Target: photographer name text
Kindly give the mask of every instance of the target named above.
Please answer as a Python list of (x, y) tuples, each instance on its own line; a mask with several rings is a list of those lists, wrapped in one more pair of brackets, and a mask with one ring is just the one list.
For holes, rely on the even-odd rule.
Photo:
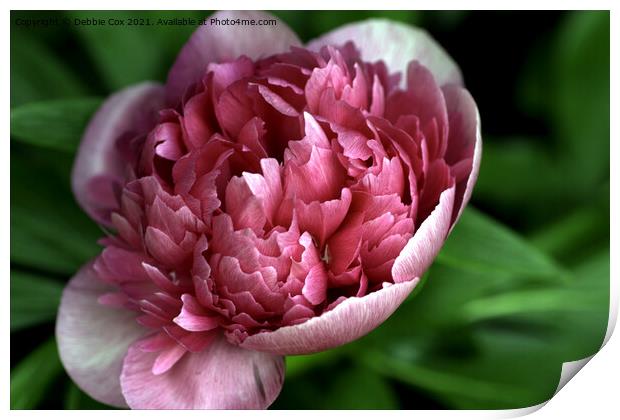
[(94, 17), (88, 18), (60, 18), (38, 19), (25, 19), (19, 18), (15, 20), (15, 25), (34, 28), (37, 27), (49, 27), (65, 25), (82, 26), (95, 26), (99, 27), (108, 26), (182, 26), (276, 26), (278, 22), (274, 19), (229, 19), (207, 18), (203, 19), (189, 18), (120, 18), (116, 17), (106, 18)]

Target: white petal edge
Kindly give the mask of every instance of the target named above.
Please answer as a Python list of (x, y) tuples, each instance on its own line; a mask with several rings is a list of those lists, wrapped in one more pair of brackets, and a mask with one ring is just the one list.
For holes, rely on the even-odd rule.
[(335, 29), (308, 43), (306, 48), (317, 51), (325, 45), (342, 45), (348, 41), (353, 41), (360, 50), (362, 59), (371, 62), (382, 60), (386, 63), (390, 72), (401, 72), (401, 84), (404, 88), (406, 81), (407, 66), (410, 61), (417, 60), (431, 71), (436, 81), (439, 86), (449, 83), (462, 84), (462, 77), (458, 66), (446, 52), (425, 30), (402, 23), (383, 19), (370, 19), (365, 21), (348, 24)]
[(93, 398), (106, 404), (118, 407), (126, 407), (127, 405), (121, 392), (120, 377), (123, 359), (130, 345), (148, 331), (136, 323), (134, 313), (126, 310), (109, 307), (97, 302), (100, 295), (111, 290), (109, 286), (97, 279), (91, 263), (86, 263), (69, 282), (63, 293), (56, 322), (56, 336), (60, 358), (68, 374), (79, 387)]
[(391, 285), (362, 297), (350, 297), (331, 310), (300, 324), (280, 328), (272, 332), (263, 332), (248, 337), (240, 345), (245, 348), (285, 355), (308, 354), (325, 350), (345, 344), (365, 335), (380, 325), (392, 314), (411, 292), (420, 280), (416, 278), (409, 281)]
[(71, 177), (73, 191), (77, 201), (92, 219), (107, 226), (111, 226), (108, 214), (110, 203), (97, 196), (92, 190), (92, 181), (98, 179), (111, 183), (117, 182), (122, 183), (124, 179), (126, 168), (116, 146), (117, 139), (126, 132), (140, 133), (148, 131), (156, 119), (157, 113), (164, 105), (164, 89), (160, 84), (152, 82), (145, 82), (128, 87), (108, 97), (90, 121), (84, 133), (75, 159)]
[[(301, 42), (295, 33), (282, 21), (269, 13), (257, 11), (219, 11), (205, 19), (207, 24), (199, 26), (179, 53), (169, 73), (166, 85), (166, 97), (170, 105), (176, 105), (183, 96), (188, 86), (200, 80), (208, 64), (234, 60), (243, 54), (253, 60), (271, 55), (288, 51), (291, 46), (300, 46)], [(211, 19), (250, 20), (275, 20), (275, 25), (255, 25), (257, 26), (212, 24)]]
[(396, 283), (399, 283), (414, 278), (421, 277), (437, 255), (443, 245), (451, 227), (451, 219), (454, 205), (455, 193), (455, 185), (441, 193), (438, 205), (422, 223), (396, 259), (392, 268), (392, 275)]

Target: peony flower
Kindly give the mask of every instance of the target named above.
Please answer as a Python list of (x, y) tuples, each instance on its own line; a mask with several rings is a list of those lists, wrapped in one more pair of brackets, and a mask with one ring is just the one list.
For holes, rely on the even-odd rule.
[[(91, 121), (83, 137), (73, 171), (73, 188), (78, 202), (90, 216), (111, 233), (100, 241), (104, 251), (73, 277), (64, 292), (57, 322), (57, 337), (61, 359), (73, 380), (92, 397), (110, 405), (142, 408), (266, 408), (280, 393), (284, 376), (284, 355), (312, 353), (339, 346), (363, 336), (386, 320), (406, 298), (435, 257), (468, 200), (477, 177), (481, 150), (480, 125), (476, 104), (462, 85), (459, 68), (424, 31), (400, 24), (376, 19), (337, 29), (303, 47), (295, 34), (279, 20), (276, 27), (201, 25), (181, 51), (164, 85), (145, 83), (127, 88), (109, 97)], [(258, 12), (217, 12), (218, 19), (274, 19)]]

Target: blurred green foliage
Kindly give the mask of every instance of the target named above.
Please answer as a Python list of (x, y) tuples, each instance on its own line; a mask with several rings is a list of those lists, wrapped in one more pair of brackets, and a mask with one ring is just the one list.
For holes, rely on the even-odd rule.
[[(384, 325), (354, 343), (316, 355), (287, 357), (287, 381), (273, 408), (363, 409), (420, 408), (514, 408), (538, 404), (554, 395), (563, 362), (583, 358), (598, 351), (606, 331), (609, 300), (609, 12), (548, 13), (544, 12), (282, 11), (276, 13), (306, 41), (340, 25), (375, 16), (423, 26), (455, 57), (479, 106), (483, 124), (484, 152), (479, 180), (470, 205), (420, 286)], [(123, 28), (72, 26), (30, 28), (14, 25), (16, 17), (202, 17), (208, 12), (11, 12), (11, 408), (106, 409), (81, 391), (63, 371), (52, 335), (62, 286), (79, 266), (98, 253), (97, 240), (103, 233), (78, 207), (70, 191), (70, 170), (80, 135), (102, 98), (121, 87), (147, 79), (163, 81), (175, 55), (194, 29), (187, 27), (143, 27)], [(528, 20), (528, 33), (523, 34), (523, 20)]]

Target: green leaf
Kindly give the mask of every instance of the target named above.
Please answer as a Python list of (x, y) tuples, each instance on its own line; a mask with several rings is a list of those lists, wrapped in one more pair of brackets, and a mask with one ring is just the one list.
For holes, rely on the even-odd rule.
[(546, 147), (544, 139), (514, 136), (509, 138), (485, 138), (483, 161), (479, 177), (475, 187), (476, 198), (489, 203), (495, 208), (501, 206), (504, 211), (516, 210), (515, 207), (526, 200), (529, 206), (519, 206), (518, 211), (538, 210), (537, 203), (533, 202), (532, 198), (539, 199), (544, 198), (550, 189), (568, 189), (565, 184), (563, 175), (557, 171), (557, 163), (550, 155)]
[[(570, 213), (542, 227), (530, 235), (530, 242), (547, 254), (552, 255), (557, 259), (571, 266), (582, 262), (600, 250), (609, 248), (610, 220), (609, 183), (596, 192), (598, 196), (593, 198), (587, 205), (581, 206)], [(584, 248), (584, 244), (589, 245)]]
[[(108, 89), (114, 90), (146, 80), (156, 80), (163, 81), (178, 52), (196, 28), (188, 25), (161, 26), (156, 23), (159, 18), (169, 19), (186, 17), (197, 19), (207, 16), (201, 12), (181, 11), (72, 11), (67, 13), (70, 19), (103, 19), (107, 25), (79, 25), (73, 27), (98, 70)], [(118, 26), (109, 23), (110, 19), (123, 20), (125, 24)]]
[(110, 90), (115, 90), (145, 80), (157, 80), (160, 76), (164, 65), (160, 46), (153, 39), (147, 27), (141, 26), (112, 26), (107, 24), (109, 19), (126, 20), (132, 18), (144, 18), (144, 12), (72, 11), (67, 14), (73, 22), (88, 19), (102, 19), (107, 23), (104, 25), (76, 25), (72, 26), (83, 43), (97, 69), (101, 72), (101, 76)]
[[(563, 178), (564, 186), (559, 185), (562, 194), (569, 199), (581, 199), (585, 204), (589, 199), (588, 193), (609, 178), (609, 171), (610, 107), (610, 16), (608, 11), (574, 11), (565, 14), (557, 30), (550, 38), (541, 41), (525, 68), (517, 91), (520, 102), (534, 114), (550, 122), (555, 144), (554, 149), (548, 151), (553, 153), (555, 172)], [(515, 172), (515, 176), (529, 175)], [(541, 182), (546, 183), (545, 178), (539, 178)], [(559, 192), (553, 190), (554, 197)]]
[(37, 407), (53, 384), (56, 379), (62, 372), (62, 366), (58, 354), (55, 339), (51, 339), (43, 344), (21, 361), (11, 372), (10, 387), (10, 409), (33, 409)]
[(560, 267), (523, 239), (482, 214), (470, 209), (463, 214), (461, 232), (456, 227), (449, 242), (458, 239), (456, 244), (446, 244), (445, 254), (430, 268), (425, 286), (413, 299), (409, 299), (379, 328), (357, 342), (348, 351), (350, 357), (377, 373), (418, 388), (451, 407), (467, 409), (518, 408), (540, 403), (551, 397), (556, 389), (563, 363), (589, 356), (600, 347), (607, 326), (609, 291), (609, 251), (598, 254), (576, 268), (572, 273)]
[(59, 305), (63, 287), (59, 282), (43, 277), (26, 273), (16, 270), (11, 270), (10, 295), (10, 327), (12, 331), (25, 328), (42, 323), (54, 321), (56, 317), (56, 313)]
[(552, 88), (552, 104), (550, 108), (558, 138), (564, 140), (562, 144), (570, 158), (565, 167), (568, 173), (574, 174), (574, 188), (585, 191), (609, 177), (610, 113), (610, 18), (609, 11), (579, 11), (567, 16), (558, 34), (556, 54), (553, 69), (556, 84)]
[[(497, 381), (488, 381), (450, 371), (407, 363), (401, 359), (389, 356), (379, 352), (368, 352), (363, 355), (362, 360), (367, 367), (384, 375), (411, 385), (425, 389), (433, 393), (448, 402), (454, 399), (458, 400), (462, 398), (468, 399), (474, 398), (478, 403), (482, 401), (509, 405), (512, 401), (530, 398), (528, 390)], [(487, 406), (476, 406), (474, 403), (473, 407), (479, 408), (491, 408)]]
[(309, 371), (318, 367), (326, 365), (335, 361), (343, 356), (343, 352), (338, 348), (309, 355), (289, 356), (286, 357), (286, 374), (287, 378), (300, 376)]
[(69, 187), (69, 173), (72, 163), (72, 156), (62, 152), (14, 143), (11, 148), (11, 231), (10, 235), (11, 247), (11, 261), (23, 266), (51, 272), (61, 275), (71, 275), (85, 262), (96, 255), (100, 249), (96, 242), (103, 234), (94, 222), (88, 218), (75, 202)]
[(10, 71), (11, 75), (10, 90), (10, 97), (11, 107), (34, 101), (46, 100), (61, 97), (65, 98), (82, 96), (88, 93), (88, 89), (84, 85), (62, 61), (43, 44), (30, 36), (24, 31), (11, 31)]
[[(518, 290), (479, 298), (469, 301), (463, 308), (463, 317), (469, 321), (473, 322), (500, 317), (522, 315), (520, 314), (531, 315), (535, 313), (548, 314), (552, 316), (554, 312), (570, 309), (581, 313), (594, 310), (599, 302), (598, 293), (590, 291), (585, 292), (567, 289), (553, 288), (544, 288), (546, 289)], [(569, 306), (566, 302), (574, 302)]]
[(331, 378), (328, 391), (325, 393), (326, 397), (320, 403), (321, 409), (376, 410), (390, 410), (398, 408), (397, 398), (393, 390), (388, 382), (374, 371), (368, 370), (361, 366), (348, 369), (339, 369)]
[(558, 282), (551, 278), (533, 278), (523, 274), (486, 272), (437, 263), (432, 266), (425, 286), (414, 299), (408, 300), (379, 328), (357, 342), (349, 351), (351, 357), (380, 374), (421, 389), (451, 407), (467, 409), (516, 408), (537, 404), (551, 397), (556, 389), (563, 363), (589, 356), (600, 347), (607, 326), (609, 294), (609, 255), (607, 251), (594, 257)]
[(581, 359), (591, 355), (599, 350), (606, 334), (609, 318), (610, 292), (610, 251), (607, 247), (574, 267), (574, 280), (568, 287), (581, 297), (573, 302), (578, 305), (581, 299), (587, 299), (591, 300), (591, 305), (587, 311), (568, 311), (564, 317), (556, 317), (558, 323), (562, 328), (565, 339), (572, 351), (566, 359), (574, 360)]
[(470, 206), (463, 213), (461, 217), (437, 258), (437, 262), (455, 267), (464, 268), (478, 272), (499, 274), (504, 273), (519, 274), (531, 276), (545, 276), (556, 277), (562, 273), (561, 269), (552, 260), (509, 229), (485, 215), (475, 210)]
[(48, 147), (71, 152), (76, 150), (88, 121), (101, 104), (101, 100), (97, 98), (78, 98), (74, 99), (64, 99), (30, 103), (11, 110), (11, 136), (21, 141), (35, 145)]

